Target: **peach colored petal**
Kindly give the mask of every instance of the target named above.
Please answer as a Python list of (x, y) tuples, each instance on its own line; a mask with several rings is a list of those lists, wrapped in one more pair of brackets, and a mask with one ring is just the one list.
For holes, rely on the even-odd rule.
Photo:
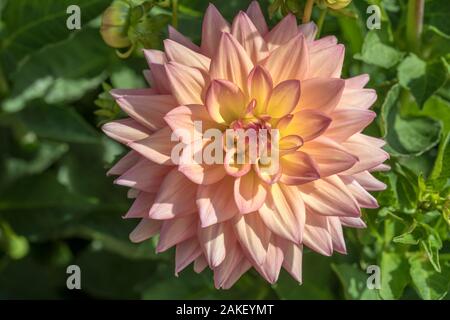
[(282, 174), (280, 178), (281, 182), (288, 185), (297, 185), (313, 181), (319, 179), (320, 177), (317, 166), (314, 161), (308, 154), (301, 151), (297, 151), (286, 155), (281, 159), (282, 170)]
[(194, 271), (197, 273), (199, 273), (203, 271), (208, 265), (208, 264), (204, 256), (205, 255), (202, 255), (195, 259), (194, 264)]
[(385, 190), (387, 186), (385, 184), (374, 177), (367, 171), (363, 171), (352, 175), (353, 178), (365, 189), (370, 191), (374, 191)]
[(176, 29), (169, 25), (168, 27), (169, 39), (170, 39), (177, 42), (186, 47), (196, 52), (200, 52), (200, 47), (199, 47), (193, 43), (190, 39), (185, 36), (178, 31)]
[(309, 57), (306, 42), (302, 34), (298, 34), (288, 42), (271, 52), (270, 56), (260, 63), (270, 72), (274, 85), (276, 85), (284, 80), (293, 79), (303, 80), (307, 72), (309, 65)]
[(253, 63), (243, 47), (230, 33), (222, 33), (220, 43), (216, 53), (213, 58), (211, 64), (210, 73), (211, 79), (224, 79), (233, 83), (245, 92), (246, 90), (247, 77), (253, 67)]
[(280, 135), (288, 135), (293, 134), (301, 136), (304, 142), (306, 142), (314, 139), (321, 135), (329, 126), (332, 120), (331, 118), (327, 116), (322, 112), (311, 109), (306, 109), (294, 113), (289, 123), (280, 130)]
[(266, 113), (271, 116), (275, 118), (280, 118), (292, 112), (296, 106), (300, 98), (300, 80), (287, 80), (280, 83), (273, 89), (271, 97), (267, 106)]
[(214, 268), (220, 265), (224, 260), (227, 254), (227, 246), (230, 240), (229, 237), (233, 236), (229, 225), (224, 223), (216, 223), (218, 224), (211, 225), (207, 227), (199, 227), (198, 231), (199, 235), (199, 239), (205, 255), (207, 261), (210, 267)]
[(184, 241), (196, 235), (197, 227), (197, 218), (195, 214), (191, 214), (193, 215), (189, 215), (164, 221), (161, 228), (160, 233), (159, 239), (156, 250), (157, 253), (163, 252), (175, 245)]
[(237, 238), (247, 256), (260, 265), (264, 263), (266, 256), (271, 234), (259, 216), (259, 213), (255, 212), (238, 216), (234, 224), (234, 229)]
[[(139, 192), (139, 193), (134, 201), (132, 205), (123, 218), (144, 218), (148, 219), (150, 209), (154, 202), (155, 196), (156, 198), (156, 193)], [(134, 189), (129, 189), (132, 190), (136, 190)]]
[(213, 80), (206, 94), (206, 107), (212, 119), (219, 123), (227, 123), (229, 124), (240, 117), (245, 112), (245, 99), (244, 95), (238, 86), (231, 82), (226, 80)]
[(367, 74), (363, 74), (350, 78), (346, 79), (346, 89), (362, 89), (369, 81), (369, 75)]
[(124, 144), (127, 144), (131, 142), (136, 141), (147, 138), (152, 133), (149, 129), (143, 126), (133, 119), (129, 118), (125, 119), (117, 120), (104, 124), (102, 127), (103, 132), (108, 136), (113, 139)]
[(307, 42), (311, 42), (314, 41), (315, 38), (317, 33), (317, 27), (315, 23), (311, 21), (307, 23), (299, 25), (298, 28), (299, 32), (303, 34)]
[(295, 111), (299, 111), (309, 109), (313, 109), (316, 111), (320, 111), (326, 114), (332, 112), (340, 101), (345, 85), (345, 81), (341, 79), (323, 78), (317, 78), (313, 79), (308, 79), (301, 82), (302, 92), (300, 99)]
[(267, 45), (265, 41), (247, 14), (241, 11), (235, 18), (232, 25), (231, 33), (235, 38), (242, 46), (245, 50), (252, 61), (256, 63), (264, 58), (269, 54)]
[(252, 21), (255, 26), (258, 30), (261, 35), (264, 36), (269, 32), (268, 27), (263, 14), (260, 7), (259, 3), (256, 0), (251, 2), (246, 12), (249, 17)]
[(327, 216), (346, 216), (359, 217), (361, 214), (359, 206), (355, 199), (342, 181), (336, 176), (331, 176), (329, 177), (320, 179), (304, 185), (299, 185), (298, 188), (301, 192), (301, 196), (306, 204), (307, 208), (311, 208), (316, 214)]
[(197, 212), (197, 208), (195, 198), (197, 191), (197, 185), (192, 182), (188, 179), (175, 167), (167, 174), (161, 184), (153, 205), (149, 213), (149, 217), (153, 219), (164, 220), (170, 219)]
[(270, 283), (273, 284), (277, 281), (279, 274), (284, 258), (284, 253), (281, 246), (281, 242), (276, 236), (272, 236), (268, 246), (266, 259), (264, 263), (259, 266), (255, 266), (256, 270)]
[(265, 200), (267, 193), (266, 189), (255, 172), (252, 170), (247, 173), (247, 174), (235, 179), (234, 186), (234, 198), (237, 206), (240, 212), (244, 214), (256, 211), (261, 207)]
[(129, 151), (127, 154), (118, 161), (108, 170), (107, 174), (108, 176), (113, 175), (120, 175), (127, 171), (128, 170), (137, 163), (140, 159), (140, 157), (138, 153), (134, 151)]
[(164, 65), (173, 95), (178, 101), (179, 105), (196, 104), (202, 104), (202, 100), (203, 90), (205, 86), (205, 81), (203, 75), (198, 69), (186, 66), (173, 61)]
[(363, 220), (361, 218), (349, 217), (339, 217), (339, 219), (342, 225), (346, 227), (359, 228), (365, 228), (367, 227)]
[(163, 118), (165, 114), (174, 108), (178, 104), (171, 95), (125, 95), (119, 98), (117, 102), (124, 112), (125, 112), (139, 123), (147, 127), (151, 130), (157, 130), (167, 125), (166, 124)]
[(165, 69), (164, 64), (168, 61), (163, 51), (155, 50), (151, 49), (149, 50), (144, 50), (144, 55), (149, 65), (151, 72), (151, 84), (158, 93), (163, 94), (170, 94), (171, 90)]
[(339, 218), (340, 217), (328, 217), (328, 230), (330, 234), (332, 240), (333, 250), (342, 254), (346, 254), (347, 252), (344, 236), (341, 222)]
[(336, 109), (347, 108), (355, 108), (364, 110), (368, 109), (373, 105), (377, 98), (376, 90), (371, 89), (345, 89), (342, 95), (342, 97)]
[(323, 77), (339, 78), (341, 74), (345, 52), (345, 47), (340, 44), (310, 53), (310, 67), (308, 73), (308, 78)]
[(338, 142), (344, 141), (353, 135), (360, 132), (372, 122), (376, 118), (376, 113), (368, 110), (363, 110), (350, 108), (343, 109), (338, 109), (329, 115), (333, 120), (327, 131), (325, 133), (326, 136), (329, 137)]
[(359, 206), (363, 208), (377, 208), (379, 207), (376, 199), (361, 186), (353, 177), (349, 176), (340, 176), (341, 179), (344, 183), (355, 199), (358, 203)]
[(295, 17), (293, 14), (289, 13), (264, 37), (269, 46), (269, 50), (273, 50), (286, 43), (299, 34), (297, 27), (297, 22)]
[(175, 270), (175, 274), (177, 277), (179, 272), (180, 272), (190, 264), (202, 254), (202, 250), (199, 244), (197, 237), (193, 237), (176, 245), (175, 263), (176, 265)]
[(213, 57), (219, 45), (220, 38), (222, 32), (229, 32), (230, 28), (229, 24), (223, 17), (214, 5), (210, 4), (209, 5), (203, 19), (202, 29), (201, 52), (209, 57)]
[(267, 195), (265, 202), (259, 210), (260, 216), (268, 228), (274, 233), (281, 237), (296, 243), (300, 243), (302, 238), (302, 234), (305, 218), (305, 210), (304, 205), (297, 187), (285, 185), (280, 183), (276, 183), (271, 186), (270, 191)]
[(302, 148), (303, 151), (312, 157), (318, 168), (321, 177), (326, 177), (331, 175), (340, 173), (354, 166), (358, 159), (357, 157), (350, 153), (342, 146), (331, 139), (321, 136), (312, 141), (307, 142)]
[(272, 93), (273, 84), (271, 76), (265, 68), (259, 65), (256, 65), (249, 75), (248, 80), (248, 85), (249, 95), (250, 99), (255, 99), (256, 103), (256, 107), (253, 112), (257, 115), (264, 113), (266, 109), (267, 103)]
[(169, 61), (174, 61), (183, 65), (196, 68), (205, 72), (209, 70), (211, 59), (180, 44), (179, 43), (169, 39), (164, 40), (164, 45), (165, 51)]
[(302, 267), (303, 245), (299, 245), (289, 241), (281, 239), (278, 240), (281, 241), (282, 250), (283, 248), (284, 258), (282, 266), (294, 279), (300, 283), (302, 283)]
[(152, 237), (157, 234), (161, 226), (161, 222), (155, 220), (147, 219), (142, 219), (139, 223), (135, 228), (130, 234), (129, 237), (131, 242), (138, 243), (144, 241)]
[(146, 138), (128, 144), (130, 148), (134, 149), (136, 151), (146, 158), (155, 162), (159, 164), (168, 165), (172, 165), (171, 155), (172, 149), (175, 144), (171, 139), (171, 131), (169, 127), (164, 127)]
[(305, 245), (311, 249), (323, 255), (327, 256), (331, 256), (333, 252), (333, 242), (330, 234), (328, 230), (329, 226), (328, 221), (328, 217), (322, 216), (309, 211), (307, 212), (306, 218), (306, 222), (304, 230), (303, 243)]
[(197, 200), (197, 205), (199, 209), (199, 213), (202, 227), (207, 227), (217, 223), (223, 222), (233, 217), (239, 213), (239, 210), (236, 205), (234, 199), (233, 194), (234, 178), (227, 177), (216, 183), (209, 185), (201, 185), (198, 187)]

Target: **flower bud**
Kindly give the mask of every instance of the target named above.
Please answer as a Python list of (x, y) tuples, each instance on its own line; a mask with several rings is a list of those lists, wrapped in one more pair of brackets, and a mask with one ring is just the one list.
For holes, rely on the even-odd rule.
[(342, 9), (349, 5), (351, 2), (351, 0), (316, 0), (317, 3), (320, 8), (324, 9), (327, 7), (331, 9), (337, 10)]
[(114, 48), (123, 48), (128, 47), (132, 44), (127, 34), (130, 23), (132, 8), (129, 2), (125, 0), (116, 0), (104, 11), (102, 18), (102, 22), (100, 30), (101, 35), (104, 41), (110, 46)]

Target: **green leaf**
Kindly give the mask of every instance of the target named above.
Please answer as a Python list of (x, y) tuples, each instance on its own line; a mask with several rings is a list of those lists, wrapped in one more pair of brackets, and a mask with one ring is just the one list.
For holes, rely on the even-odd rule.
[(409, 277), (408, 273), (409, 267), (408, 262), (399, 254), (392, 252), (383, 252), (381, 256), (381, 283), (380, 296), (384, 299), (399, 299), (402, 295), (405, 288), (409, 282)]
[(71, 5), (77, 5), (80, 7), (82, 28), (86, 28), (86, 24), (91, 20), (101, 14), (104, 9), (110, 4), (111, 0), (42, 0), (38, 1), (20, 0), (8, 1), (2, 13), (2, 18), (4, 25), (3, 36), (0, 49), (1, 54), (5, 60), (5, 64), (10, 66), (10, 72), (14, 69), (13, 67), (27, 55), (32, 54), (38, 50), (50, 44), (63, 40), (76, 31), (70, 30), (66, 27), (66, 20), (70, 17), (67, 13), (67, 8)]
[(357, 267), (353, 265), (347, 264), (333, 264), (332, 267), (339, 279), (343, 287), (346, 299), (371, 300), (379, 300), (379, 294), (377, 289), (369, 289), (367, 286), (367, 282), (369, 275), (365, 273)]
[(37, 136), (58, 141), (84, 143), (95, 143), (99, 141), (99, 135), (79, 114), (69, 107), (57, 106), (51, 106), (41, 103), (36, 103), (36, 104), (23, 110), (19, 113), (19, 117), (30, 130), (34, 132)]
[(422, 222), (421, 226), (426, 232), (426, 238), (421, 241), (422, 246), (427, 254), (430, 262), (436, 271), (439, 272), (441, 271), (441, 268), (439, 260), (439, 251), (442, 247), (442, 241), (438, 232), (432, 227), (427, 224), (423, 223)]
[(20, 110), (31, 100), (38, 98), (42, 98), (49, 104), (74, 101), (80, 98), (88, 91), (98, 86), (106, 76), (104, 72), (116, 59), (112, 50), (105, 46), (97, 30), (87, 27), (64, 41), (44, 48), (29, 56), (11, 76), (13, 84), (11, 95), (5, 102), (3, 106), (4, 111), (13, 112)]
[(438, 153), (432, 173), (432, 179), (442, 179), (444, 180), (450, 178), (450, 133), (447, 134), (441, 141), (439, 148)]
[(396, 156), (417, 156), (422, 154), (434, 147), (439, 142), (440, 134), (442, 127), (441, 123), (425, 116), (409, 116), (401, 117), (399, 110), (400, 85), (395, 85), (390, 89), (382, 106), (382, 127), (384, 131), (384, 137), (388, 144), (386, 149), (392, 154)]
[(382, 43), (376, 31), (369, 31), (364, 40), (363, 46), (360, 54), (356, 54), (355, 58), (369, 64), (375, 65), (387, 69), (392, 67), (396, 65), (403, 58), (404, 54), (394, 48)]
[(448, 75), (445, 64), (441, 59), (431, 63), (427, 63), (419, 58), (415, 54), (410, 54), (407, 58), (402, 61), (398, 67), (398, 73), (399, 83), (405, 88), (411, 91), (417, 102), (420, 108), (429, 97), (435, 93), (439, 88), (443, 86), (447, 79)]
[(394, 242), (403, 244), (408, 245), (417, 245), (419, 242), (421, 234), (418, 234), (417, 229), (417, 222), (414, 220), (412, 225), (410, 226), (406, 232), (400, 235), (395, 237), (393, 240)]
[(416, 254), (409, 259), (410, 266), (410, 274), (415, 288), (418, 293), (423, 299), (430, 300), (441, 299), (446, 296), (450, 285), (450, 268), (449, 261), (442, 262), (442, 269), (441, 273), (438, 273), (429, 262), (428, 259), (421, 254)]
[(425, 23), (432, 25), (441, 30), (446, 34), (450, 35), (450, 27), (448, 21), (450, 14), (450, 8), (449, 4), (447, 0), (429, 0), (426, 4), (426, 8), (424, 13)]

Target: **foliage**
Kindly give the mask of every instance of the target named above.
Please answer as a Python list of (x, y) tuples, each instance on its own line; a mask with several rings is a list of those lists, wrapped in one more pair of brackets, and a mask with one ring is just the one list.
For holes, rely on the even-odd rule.
[[(298, 285), (283, 272), (278, 283), (271, 287), (253, 271), (247, 274), (229, 291), (214, 290), (211, 273), (196, 274), (189, 268), (177, 278), (173, 274), (173, 252), (155, 255), (155, 241), (150, 240), (138, 245), (129, 243), (128, 236), (135, 222), (122, 220), (121, 216), (130, 204), (124, 189), (114, 186), (105, 172), (126, 149), (99, 133), (98, 124), (123, 116), (107, 92), (112, 88), (129, 88), (146, 86), (141, 71), (147, 67), (138, 47), (160, 48), (167, 33), (167, 23), (174, 24), (198, 44), (200, 38), (201, 18), (208, 4), (207, 0), (152, 1), (147, 13), (137, 19), (127, 34), (136, 45), (130, 57), (123, 60), (100, 37), (100, 17), (112, 0), (5, 0), (0, 3), (0, 166), (2, 174), (0, 181), (0, 298), (147, 298), (320, 299), (440, 299), (449, 297), (450, 273), (450, 86), (448, 79), (450, 52), (449, 7), (448, 0), (428, 0), (425, 4), (424, 27), (419, 43), (411, 43), (405, 32), (412, 27), (408, 23), (408, 0), (357, 0), (343, 10), (329, 10), (325, 17), (318, 7), (313, 10), (313, 20), (324, 19), (321, 35), (336, 35), (346, 46), (344, 78), (366, 72), (372, 77), (368, 86), (377, 89), (378, 99), (374, 108), (379, 118), (365, 131), (370, 135), (383, 136), (387, 142), (386, 150), (391, 154), (391, 171), (376, 174), (389, 188), (376, 194), (381, 208), (363, 212), (368, 228), (359, 230), (345, 230), (349, 255), (323, 257), (306, 249), (303, 260), (303, 285)], [(290, 11), (301, 19), (305, 1), (301, 0), (259, 1), (272, 26)], [(83, 271), (81, 291), (65, 289), (66, 266), (77, 263)], [(229, 21), (240, 10), (245, 10), (250, 1), (212, 1)], [(82, 15), (82, 30), (68, 30), (65, 26), (67, 17), (66, 8), (72, 4), (80, 5)], [(381, 7), (381, 29), (368, 30), (366, 9), (370, 3)], [(377, 264), (381, 269), (381, 287), (377, 290), (368, 289), (366, 267)], [(134, 7), (143, 1), (131, 1)]]

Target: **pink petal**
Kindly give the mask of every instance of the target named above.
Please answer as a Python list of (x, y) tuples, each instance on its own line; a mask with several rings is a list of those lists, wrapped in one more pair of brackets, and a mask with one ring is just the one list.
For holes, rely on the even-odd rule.
[(159, 240), (156, 250), (159, 253), (165, 251), (173, 246), (186, 240), (196, 235), (197, 231), (197, 226), (198, 218), (194, 213), (193, 215), (189, 215), (164, 221), (161, 228)]
[(230, 28), (228, 23), (223, 17), (214, 5), (211, 4), (210, 3), (204, 16), (202, 28), (202, 34), (201, 49), (202, 53), (209, 57), (213, 57), (219, 45), (220, 36), (222, 32), (229, 32)]
[(206, 94), (206, 107), (212, 119), (219, 123), (230, 123), (240, 117), (243, 113), (245, 109), (245, 99), (244, 95), (237, 85), (227, 80), (213, 80)]
[(197, 237), (193, 237), (189, 239), (180, 243), (176, 246), (175, 263), (176, 263), (175, 274), (177, 277), (179, 272), (180, 272), (202, 254), (202, 250), (199, 244)]
[(168, 165), (172, 165), (171, 155), (172, 149), (175, 144), (171, 138), (172, 133), (169, 127), (164, 127), (145, 139), (140, 140), (130, 143), (129, 146), (133, 149), (138, 152), (145, 157), (159, 164)]
[(256, 211), (261, 207), (265, 200), (267, 192), (266, 189), (255, 172), (252, 170), (244, 176), (235, 179), (234, 186), (234, 198), (237, 206), (240, 212), (244, 214)]
[(363, 171), (352, 175), (353, 178), (365, 189), (370, 191), (374, 191), (385, 190), (387, 186), (385, 184), (374, 177), (367, 171)]
[(158, 130), (165, 126), (166, 124), (163, 118), (165, 114), (174, 108), (178, 104), (171, 95), (152, 95), (148, 96), (140, 95), (134, 96), (130, 95), (126, 95), (119, 98), (117, 102), (124, 111), (138, 122), (152, 130)]
[(233, 236), (231, 228), (228, 224), (224, 223), (216, 223), (218, 224), (211, 225), (207, 227), (199, 227), (198, 231), (199, 239), (205, 255), (207, 261), (210, 267), (214, 268), (220, 265), (228, 254), (227, 246), (234, 240), (229, 238)]
[(202, 99), (203, 89), (205, 86), (205, 81), (202, 74), (198, 69), (186, 66), (173, 61), (165, 64), (165, 68), (172, 92), (180, 105), (193, 104), (202, 104)]
[(195, 202), (195, 198), (197, 191), (197, 186), (188, 179), (175, 167), (168, 173), (160, 185), (155, 201), (149, 213), (150, 218), (166, 220), (176, 217), (197, 212), (197, 207)]
[(293, 134), (301, 136), (304, 142), (315, 139), (323, 133), (329, 126), (332, 120), (332, 119), (321, 112), (310, 109), (304, 109), (293, 114), (293, 116), (291, 120), (286, 127), (279, 131), (283, 135), (289, 135)]
[(125, 215), (124, 218), (144, 218), (148, 219), (149, 215), (150, 208), (151, 208), (154, 202), (155, 196), (156, 198), (156, 193), (139, 192), (139, 193), (128, 211)]
[(367, 74), (362, 74), (351, 78), (345, 79), (346, 83), (346, 89), (362, 89), (368, 83), (369, 79), (369, 75)]
[(138, 243), (144, 241), (152, 237), (157, 234), (161, 226), (161, 222), (155, 220), (147, 219), (142, 219), (132, 232), (130, 233), (129, 237), (131, 242)]
[(365, 208), (377, 208), (379, 207), (376, 199), (361, 186), (353, 177), (349, 176), (341, 176), (340, 178), (345, 184), (347, 188), (351, 193), (358, 203), (359, 206)]
[(348, 216), (359, 217), (361, 214), (358, 204), (343, 182), (336, 176), (330, 176), (330, 177), (319, 179), (308, 184), (297, 186), (301, 192), (301, 195), (307, 207), (310, 208), (319, 215), (332, 216)]
[(125, 186), (139, 190), (147, 192), (154, 193), (159, 189), (160, 184), (168, 172), (169, 167), (159, 165), (148, 160), (142, 157), (140, 161), (115, 180), (114, 183), (120, 185)]
[(249, 213), (250, 214), (240, 215), (235, 221), (234, 228), (237, 238), (246, 254), (254, 261), (258, 264), (263, 264), (266, 258), (266, 256), (271, 234), (257, 212)]
[(271, 190), (267, 195), (265, 202), (259, 210), (260, 216), (268, 228), (274, 233), (281, 237), (296, 243), (300, 243), (302, 238), (302, 230), (304, 225), (305, 213), (304, 205), (297, 187), (285, 185), (280, 183), (276, 183), (271, 186)]
[(163, 51), (155, 50), (144, 50), (144, 54), (150, 67), (152, 79), (152, 87), (154, 87), (158, 93), (163, 94), (170, 94), (171, 90), (165, 69), (164, 64), (168, 61)]
[(302, 34), (298, 34), (288, 42), (271, 52), (270, 56), (261, 63), (269, 72), (275, 85), (285, 80), (292, 79), (304, 80), (309, 64), (308, 52), (306, 42)]
[(247, 77), (253, 67), (253, 63), (240, 43), (229, 33), (222, 33), (219, 46), (215, 55), (211, 63), (210, 73), (211, 79), (224, 79), (233, 83), (245, 92), (246, 89)]
[(284, 256), (283, 264), (282, 265), (285, 270), (289, 272), (289, 273), (294, 279), (300, 283), (302, 283), (302, 265), (303, 245), (299, 245), (283, 239), (279, 239), (279, 241), (282, 241), (281, 244), (283, 250)]
[(315, 52), (311, 52), (310, 57), (310, 66), (308, 74), (308, 78), (314, 78), (319, 77), (326, 78), (330, 77), (335, 78), (339, 78), (341, 74), (345, 53), (345, 49), (344, 45), (339, 44)]
[(340, 219), (337, 217), (328, 217), (328, 229), (332, 240), (333, 250), (342, 254), (346, 254), (347, 252), (344, 236)]
[(261, 35), (264, 36), (268, 33), (269, 30), (259, 4), (258, 1), (252, 1), (249, 6), (246, 12), (249, 17), (250, 18)]
[(295, 16), (290, 13), (284, 17), (265, 37), (265, 39), (269, 46), (269, 49), (272, 50), (277, 48), (280, 46), (285, 44), (293, 38), (297, 36), (299, 33), (297, 29), (297, 22)]
[(202, 227), (206, 227), (230, 219), (239, 213), (239, 209), (237, 207), (233, 198), (234, 178), (227, 177), (216, 183), (211, 185), (201, 185), (198, 187), (197, 200), (197, 205), (199, 209), (199, 213)]
[(340, 221), (343, 226), (355, 228), (365, 228), (367, 227), (363, 220), (361, 218), (349, 217), (339, 217)]
[(137, 163), (140, 158), (141, 158), (139, 154), (138, 153), (134, 151), (130, 151), (123, 157), (117, 162), (114, 165), (107, 173), (108, 176), (113, 175), (120, 175), (127, 171), (128, 170)]
[(287, 80), (280, 83), (273, 89), (272, 94), (267, 107), (267, 114), (273, 117), (278, 118), (282, 117), (292, 112), (295, 108), (300, 98), (300, 80)]
[(297, 185), (313, 181), (320, 178), (317, 166), (312, 159), (308, 154), (300, 151), (296, 151), (296, 152), (285, 155), (281, 160), (282, 170), (282, 174), (280, 180), (283, 183), (289, 185)]
[(372, 89), (345, 89), (342, 95), (342, 97), (336, 109), (354, 108), (358, 109), (365, 110), (369, 109), (374, 103), (376, 101), (377, 97), (376, 91)]
[(168, 28), (169, 38), (174, 41), (175, 41), (188, 48), (196, 52), (200, 52), (200, 48), (196, 45), (188, 38), (176, 30), (176, 29), (169, 25)]
[(256, 63), (264, 58), (268, 55), (268, 49), (267, 45), (265, 41), (247, 14), (241, 11), (236, 17), (233, 22), (232, 26), (231, 33), (235, 38), (242, 46), (245, 50), (252, 61)]
[(250, 100), (255, 99), (256, 103), (256, 107), (253, 113), (257, 115), (264, 113), (266, 110), (267, 103), (272, 93), (273, 84), (271, 76), (265, 68), (259, 65), (256, 65), (249, 75), (248, 80), (248, 88), (249, 92)]
[(171, 60), (189, 67), (193, 67), (206, 72), (209, 70), (211, 60), (207, 57), (180, 44), (179, 43), (169, 39), (165, 39), (164, 44), (165, 52), (170, 62)]
[(316, 164), (319, 170), (320, 176), (324, 177), (339, 173), (341, 173), (350, 168), (358, 161), (358, 158), (348, 152), (339, 144), (328, 138), (321, 136), (312, 141), (308, 142), (302, 147), (302, 151), (310, 155)]
[(341, 79), (323, 78), (317, 78), (301, 81), (302, 90), (302, 94), (299, 102), (295, 110), (298, 111), (309, 109), (313, 109), (316, 111), (320, 111), (327, 114), (333, 111), (339, 102), (344, 91), (345, 81)]
[(303, 34), (307, 42), (311, 42), (314, 41), (315, 38), (317, 33), (317, 27), (315, 23), (311, 21), (311, 22), (304, 24), (299, 25), (298, 28), (299, 32)]
[(208, 264), (204, 256), (205, 255), (202, 255), (195, 259), (194, 264), (194, 271), (197, 273), (199, 273), (203, 271), (208, 265)]
[(255, 266), (258, 271), (269, 283), (273, 284), (277, 281), (284, 257), (284, 253), (281, 246), (281, 241), (276, 237), (272, 235), (268, 246), (266, 259), (264, 263), (260, 266)]
[(108, 136), (113, 139), (124, 144), (127, 144), (131, 142), (136, 141), (147, 138), (151, 133), (151, 131), (134, 120), (135, 119), (127, 118), (125, 119), (117, 120), (104, 124), (102, 127), (103, 132)]
[(353, 109), (347, 108), (349, 109), (337, 109), (330, 115), (333, 120), (325, 135), (329, 137), (338, 142), (344, 141), (356, 133), (360, 132), (372, 122), (376, 116), (376, 113), (368, 110)]
[(333, 252), (333, 244), (331, 236), (328, 230), (329, 227), (328, 222), (328, 218), (324, 216), (318, 215), (308, 211), (306, 215), (306, 222), (304, 230), (303, 243), (305, 245), (311, 249), (323, 255), (331, 256)]

